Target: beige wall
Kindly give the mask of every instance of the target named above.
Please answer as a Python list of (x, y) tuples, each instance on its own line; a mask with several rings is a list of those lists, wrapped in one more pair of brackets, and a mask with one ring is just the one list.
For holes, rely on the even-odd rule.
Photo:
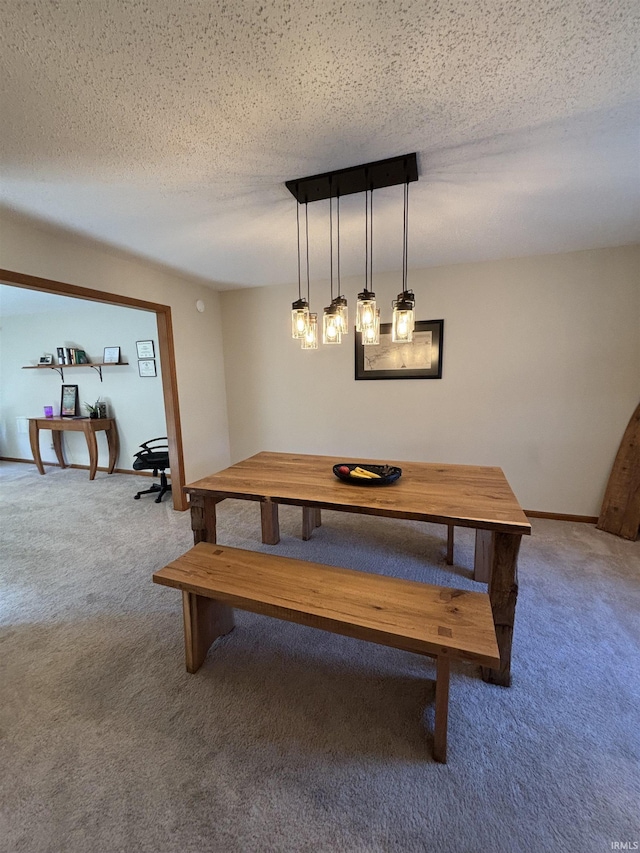
[[(444, 371), (442, 380), (392, 381), (354, 381), (354, 335), (350, 333), (341, 346), (303, 352), (290, 337), (288, 313), (298, 287), (259, 288), (221, 293), (232, 462), (261, 450), (312, 452), (347, 459), (355, 454), (389, 460), (417, 460), (502, 466), (523, 507), (548, 512), (597, 515), (614, 457), (627, 423), (640, 398), (640, 246), (636, 246), (428, 269), (409, 274), (417, 300), (417, 319), (444, 318)], [(400, 289), (397, 276), (378, 275), (374, 283), (384, 322), (390, 320), (391, 300)], [(329, 285), (312, 283), (312, 308), (320, 312), (329, 301)], [(352, 309), (363, 281), (347, 280), (343, 288)]]
[[(43, 226), (7, 211), (0, 211), (0, 268), (168, 305), (172, 308), (178, 387), (184, 449), (185, 471), (187, 482), (226, 466), (229, 461), (228, 429), (225, 391), (219, 295), (206, 285), (171, 272), (63, 231)], [(206, 311), (200, 314), (194, 305), (199, 298), (205, 302)]]

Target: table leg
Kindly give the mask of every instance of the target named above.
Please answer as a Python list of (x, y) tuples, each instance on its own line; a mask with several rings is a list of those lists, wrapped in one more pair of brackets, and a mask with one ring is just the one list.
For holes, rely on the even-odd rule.
[(109, 454), (109, 463), (108, 474), (112, 474), (115, 468), (119, 453), (119, 438), (116, 425), (114, 420), (111, 427), (105, 431), (106, 432)]
[(91, 428), (90, 424), (84, 423), (84, 431), (89, 453), (89, 479), (94, 480), (97, 471), (98, 455), (98, 450), (95, 432)]
[(302, 509), (302, 538), (305, 542), (310, 539), (314, 529), (321, 526), (321, 522), (320, 509), (315, 507), (303, 506)]
[(216, 504), (223, 499), (211, 496), (191, 495), (190, 500), (191, 526), (194, 538), (194, 544), (201, 542), (207, 542), (215, 545), (217, 541), (216, 514)]
[(322, 523), (321, 518), (321, 510), (318, 506), (314, 511), (314, 515), (313, 522), (315, 528), (316, 528), (320, 527)]
[(475, 581), (488, 584), (490, 579), (493, 556), (492, 550), (493, 546), (493, 531), (477, 529), (475, 539), (474, 576)]
[(276, 545), (280, 540), (279, 525), (278, 504), (269, 498), (266, 498), (260, 501), (262, 534), (262, 540), (263, 544)]
[(215, 639), (228, 633), (234, 628), (234, 618), (233, 609), (227, 605), (217, 600), (201, 596), (191, 592), (183, 591), (183, 610), (185, 645), (186, 668), (189, 673), (195, 673), (200, 667), (204, 661), (208, 650)]
[(511, 685), (511, 653), (516, 604), (518, 591), (517, 568), (517, 561), (522, 535), (493, 532), (491, 545), (492, 559), (491, 574), (489, 582), (489, 592), (501, 663), (499, 669), (482, 668), (482, 677), (487, 682), (507, 687)]
[(40, 474), (44, 476), (45, 472), (42, 462), (39, 444), (39, 428), (37, 422), (34, 420), (29, 420), (29, 433), (30, 443), (34, 461)]
[(447, 565), (452, 565), (454, 560), (454, 525), (449, 524), (451, 525), (447, 525), (447, 546), (446, 561)]
[(62, 446), (62, 431), (58, 430), (52, 430), (52, 441), (54, 448), (55, 453), (59, 464), (62, 469), (67, 467), (64, 457)]

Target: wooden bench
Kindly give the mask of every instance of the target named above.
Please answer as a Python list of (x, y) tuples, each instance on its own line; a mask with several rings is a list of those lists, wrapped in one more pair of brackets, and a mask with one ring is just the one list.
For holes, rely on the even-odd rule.
[(191, 674), (199, 670), (213, 641), (234, 628), (233, 607), (436, 658), (437, 670), (435, 712), (434, 759), (446, 762), (450, 659), (455, 658), (470, 660), (489, 667), (499, 667), (499, 653), (488, 594), (440, 587), (384, 576), (202, 542), (153, 575), (154, 582), (182, 590), (186, 661), (186, 668)]

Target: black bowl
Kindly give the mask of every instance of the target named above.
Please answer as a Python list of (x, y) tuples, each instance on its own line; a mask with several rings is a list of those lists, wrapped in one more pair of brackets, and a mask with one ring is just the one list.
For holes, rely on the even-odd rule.
[[(373, 486), (377, 486), (388, 485), (398, 480), (402, 474), (402, 468), (386, 465), (364, 464), (359, 465), (355, 463), (342, 462), (333, 465), (333, 472), (337, 478), (344, 482), (347, 482), (354, 485)], [(358, 467), (370, 472), (378, 474), (379, 478), (359, 478), (343, 473), (337, 470), (342, 467), (349, 468), (349, 472)]]

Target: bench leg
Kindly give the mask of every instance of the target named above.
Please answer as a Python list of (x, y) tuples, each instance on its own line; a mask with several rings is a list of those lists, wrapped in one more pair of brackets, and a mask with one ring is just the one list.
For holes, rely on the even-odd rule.
[(450, 660), (445, 654), (437, 657), (437, 663), (434, 742), (433, 752), (434, 758), (437, 762), (446, 763), (447, 749), (448, 710), (449, 694), (450, 670)]
[(454, 525), (447, 525), (447, 546), (446, 561), (447, 565), (452, 565), (454, 560)]
[(302, 506), (302, 538), (305, 542), (310, 539), (314, 529), (321, 526), (321, 511), (319, 508), (307, 506)]
[(233, 608), (219, 601), (189, 592), (183, 590), (183, 609), (184, 625), (186, 668), (189, 673), (195, 673), (203, 663), (210, 647), (214, 640), (230, 632), (234, 626)]

